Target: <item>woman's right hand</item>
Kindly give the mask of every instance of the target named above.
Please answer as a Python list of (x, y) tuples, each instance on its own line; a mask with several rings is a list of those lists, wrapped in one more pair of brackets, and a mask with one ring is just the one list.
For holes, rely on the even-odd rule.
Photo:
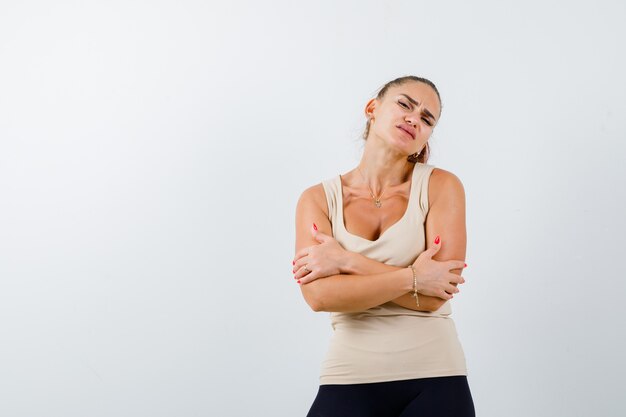
[(417, 278), (417, 292), (425, 295), (438, 297), (445, 300), (451, 299), (453, 294), (459, 292), (458, 288), (451, 283), (463, 284), (465, 281), (462, 276), (449, 272), (453, 269), (461, 269), (465, 267), (465, 262), (460, 260), (438, 261), (431, 259), (441, 249), (441, 240), (439, 243), (422, 252), (413, 264)]

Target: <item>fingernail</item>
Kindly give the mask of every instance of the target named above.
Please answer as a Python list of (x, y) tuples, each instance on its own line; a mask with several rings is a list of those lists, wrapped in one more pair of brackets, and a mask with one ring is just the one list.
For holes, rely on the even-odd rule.
[(467, 266), (466, 262), (464, 267), (468, 267)]
[(317, 232), (318, 229), (315, 223), (313, 223), (314, 230), (316, 230)]
[(434, 242), (435, 244), (439, 244), (440, 240), (440, 238), (441, 237), (437, 236)]
[(299, 280), (296, 282), (299, 284), (301, 284), (301, 281)]

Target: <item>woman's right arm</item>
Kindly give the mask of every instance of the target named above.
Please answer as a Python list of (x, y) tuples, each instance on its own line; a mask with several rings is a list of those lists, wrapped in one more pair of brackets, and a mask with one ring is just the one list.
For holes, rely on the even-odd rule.
[[(411, 291), (413, 285), (412, 272), (408, 267), (375, 274), (364, 275), (344, 274), (333, 275), (304, 284), (300, 286), (303, 296), (310, 307), (315, 311), (353, 312), (365, 310), (380, 305), (404, 295)], [(321, 232), (332, 236), (332, 229), (326, 208), (326, 199), (322, 184), (318, 184), (309, 188), (303, 192), (298, 201), (296, 209), (296, 253), (302, 248), (319, 244), (311, 235), (310, 230), (311, 226), (314, 222)]]

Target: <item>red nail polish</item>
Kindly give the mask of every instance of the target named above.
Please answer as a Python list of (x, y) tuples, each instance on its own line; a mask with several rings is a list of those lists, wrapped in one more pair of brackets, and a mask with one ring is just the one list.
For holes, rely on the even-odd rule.
[(295, 261), (292, 261), (292, 265), (295, 265)]
[(315, 223), (313, 223), (314, 230), (317, 231), (318, 229)]
[(468, 267), (467, 266), (466, 262), (464, 267)]
[(441, 237), (437, 236), (434, 242), (435, 244), (439, 244), (440, 240), (440, 238)]
[(301, 281), (299, 280), (296, 282), (299, 284), (301, 284)]

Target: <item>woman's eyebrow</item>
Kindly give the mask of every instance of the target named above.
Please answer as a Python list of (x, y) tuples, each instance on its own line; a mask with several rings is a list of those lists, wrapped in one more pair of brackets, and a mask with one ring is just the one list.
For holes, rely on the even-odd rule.
[[(409, 96), (405, 94), (401, 93), (401, 95), (405, 97), (412, 103), (416, 106), (419, 106), (419, 103)], [(432, 114), (428, 109), (424, 108), (424, 113), (429, 117), (435, 121), (436, 121), (435, 117)]]

